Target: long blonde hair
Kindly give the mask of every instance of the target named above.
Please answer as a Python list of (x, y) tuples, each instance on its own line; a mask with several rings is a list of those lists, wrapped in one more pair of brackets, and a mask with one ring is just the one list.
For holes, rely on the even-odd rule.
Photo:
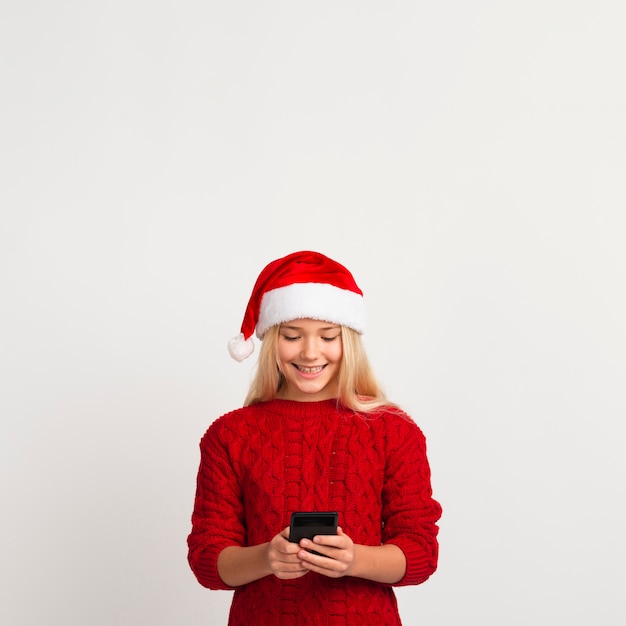
[[(349, 327), (341, 326), (342, 348), (342, 359), (338, 377), (338, 401), (345, 406), (359, 412), (371, 412), (384, 407), (394, 407), (395, 405), (388, 401), (374, 374), (365, 350), (360, 334)], [(279, 370), (277, 350), (280, 325), (276, 325), (267, 330), (262, 342), (254, 376), (244, 403), (245, 406), (274, 399), (285, 380)]]

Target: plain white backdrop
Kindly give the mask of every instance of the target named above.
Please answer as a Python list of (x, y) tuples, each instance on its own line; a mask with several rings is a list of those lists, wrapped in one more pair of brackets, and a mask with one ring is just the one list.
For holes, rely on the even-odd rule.
[(369, 303), (368, 352), (389, 395), (415, 417), (427, 436), (435, 495), (442, 504), (440, 569), (426, 584), (397, 591), (405, 625), (612, 626), (624, 624), (626, 358), (626, 115), (624, 5), (620, 0), (445, 1), (202, 2), (189, 0), (37, 1), (0, 0), (0, 504), (0, 625), (5, 626), (193, 626), (225, 624), (231, 594), (200, 588), (187, 565), (186, 551), (201, 436), (215, 417), (242, 404), (256, 358), (239, 365), (227, 355), (226, 343), (238, 330), (253, 282), (266, 262), (298, 249), (316, 249), (349, 266)]

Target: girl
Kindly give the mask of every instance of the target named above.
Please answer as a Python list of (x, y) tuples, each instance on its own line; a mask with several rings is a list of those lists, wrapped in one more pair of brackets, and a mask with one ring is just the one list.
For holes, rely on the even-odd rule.
[[(201, 458), (188, 552), (189, 563), (200, 584), (211, 589), (234, 589), (229, 621), (231, 626), (325, 625), (334, 626), (401, 625), (393, 585), (420, 585), (436, 570), (438, 553), (437, 534), (441, 508), (432, 495), (424, 435), (412, 419), (384, 396), (375, 379), (360, 339), (365, 327), (363, 294), (348, 269), (318, 252), (301, 251), (273, 261), (259, 274), (245, 313), (240, 335), (229, 342), (230, 355), (240, 361), (253, 353), (252, 334), (263, 340), (255, 376), (243, 407), (218, 418), (209, 428), (200, 443)], [(289, 518), (294, 511), (338, 511), (337, 533), (289, 542)]]

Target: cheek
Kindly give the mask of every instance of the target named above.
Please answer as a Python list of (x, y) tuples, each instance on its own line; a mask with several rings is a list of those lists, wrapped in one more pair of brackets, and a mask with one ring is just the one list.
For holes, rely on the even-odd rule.
[(332, 361), (337, 363), (341, 361), (343, 352), (341, 343), (337, 344), (337, 345), (333, 344), (330, 350), (327, 352), (328, 358), (332, 359)]
[(291, 359), (293, 355), (293, 349), (291, 345), (285, 342), (280, 342), (277, 347), (277, 357), (279, 361), (287, 361)]
[(298, 351), (293, 345), (287, 344), (282, 347), (282, 349), (279, 349), (277, 354), (279, 363), (283, 372), (287, 370), (292, 362), (297, 361), (299, 357)]

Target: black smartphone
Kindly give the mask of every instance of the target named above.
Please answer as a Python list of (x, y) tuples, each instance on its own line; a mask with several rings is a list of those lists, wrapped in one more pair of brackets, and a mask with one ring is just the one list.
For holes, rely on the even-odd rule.
[(291, 516), (289, 541), (297, 543), (304, 538), (312, 539), (315, 535), (333, 535), (337, 534), (338, 517), (338, 512), (294, 512)]

